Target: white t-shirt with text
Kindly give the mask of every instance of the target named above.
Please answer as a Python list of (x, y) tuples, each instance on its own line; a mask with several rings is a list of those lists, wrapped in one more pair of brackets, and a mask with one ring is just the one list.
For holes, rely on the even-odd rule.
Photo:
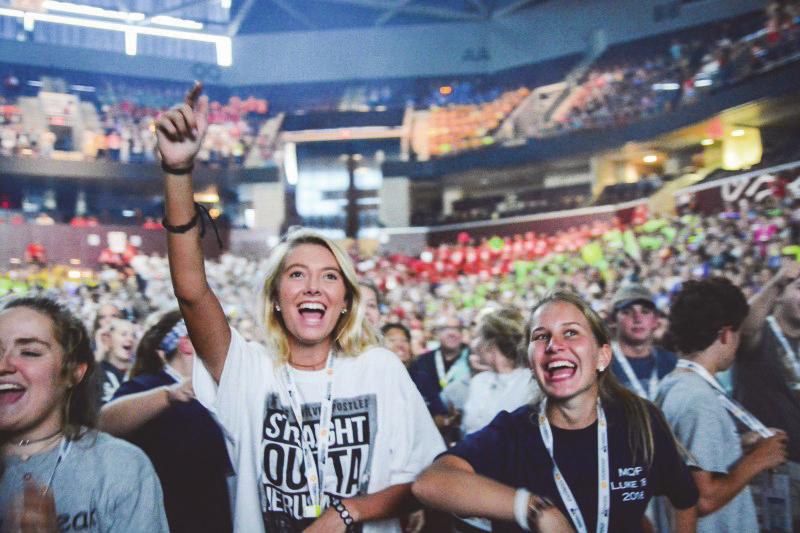
[[(202, 364), (195, 364), (193, 382), (197, 397), (218, 419), (225, 430), (232, 462), (237, 475), (234, 502), (234, 527), (236, 531), (300, 531), (312, 522), (302, 519), (303, 506), (309, 494), (303, 467), (299, 431), (290, 407), (287, 393), (276, 356), (261, 344), (245, 341), (237, 331), (232, 330), (230, 348), (218, 386)], [(375, 347), (356, 357), (336, 357), (333, 369), (333, 412), (323, 502), (327, 507), (328, 497), (345, 498), (374, 493), (393, 485), (411, 482), (445, 447), (417, 389), (400, 361), (389, 350)], [(325, 394), (326, 371), (299, 371), (292, 368), (291, 372), (301, 397), (305, 434), (310, 437), (316, 458), (316, 439), (321, 402)], [(401, 532), (398, 519), (364, 523), (364, 533)]]

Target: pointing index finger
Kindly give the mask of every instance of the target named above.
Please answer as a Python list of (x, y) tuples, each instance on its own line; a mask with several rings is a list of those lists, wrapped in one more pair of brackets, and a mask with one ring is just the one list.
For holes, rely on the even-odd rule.
[(184, 102), (194, 109), (196, 103), (200, 94), (201, 94), (203, 87), (202, 83), (200, 81), (196, 81), (193, 86), (187, 94)]

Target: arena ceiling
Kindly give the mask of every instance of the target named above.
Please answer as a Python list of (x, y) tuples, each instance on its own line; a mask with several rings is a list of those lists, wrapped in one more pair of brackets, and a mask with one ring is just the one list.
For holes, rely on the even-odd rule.
[(0, 8), (84, 17), (89, 20), (121, 19), (128, 18), (128, 23), (143, 26), (154, 24), (163, 25), (157, 18), (176, 18), (189, 23), (196, 22), (202, 23), (205, 32), (227, 35), (305, 31), (321, 31), (339, 29), (461, 22), (477, 22), (513, 16), (521, 10), (530, 9), (549, 0), (0, 0)]
[(474, 22), (510, 16), (522, 9), (528, 9), (548, 0), (306, 0), (299, 2), (292, 0), (235, 0), (232, 7), (232, 15), (234, 19), (244, 13), (237, 33), (256, 33), (290, 31), (315, 31), (335, 29), (399, 25), (459, 22)]

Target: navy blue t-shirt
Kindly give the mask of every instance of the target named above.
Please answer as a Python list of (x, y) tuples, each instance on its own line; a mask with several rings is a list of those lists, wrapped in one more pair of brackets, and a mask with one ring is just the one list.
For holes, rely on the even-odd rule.
[[(671, 435), (652, 406), (651, 415), (655, 446), (652, 466), (634, 459), (628, 441), (628, 429), (622, 405), (607, 402), (604, 406), (608, 425), (611, 496), (609, 532), (642, 532), (642, 518), (649, 500), (655, 495), (667, 495), (676, 508), (684, 509), (697, 504), (698, 492), (690, 472), (679, 455)], [(512, 413), (502, 412), (485, 428), (468, 436), (448, 452), (467, 461), (477, 473), (515, 488), (526, 488), (535, 494), (549, 498), (569, 518), (553, 479), (552, 462), (541, 438), (536, 415), (530, 406), (523, 406)], [(563, 430), (551, 425), (553, 431), (555, 460), (575, 497), (589, 532), (596, 531), (598, 482), (597, 469), (597, 421), (581, 430)], [(518, 532), (522, 530), (513, 522), (493, 522), (493, 532)]]
[[(433, 350), (420, 355), (412, 363), (409, 368), (409, 374), (426, 403), (431, 415), (444, 415), (448, 414), (448, 410), (441, 398), (440, 394), (442, 391), (435, 362), (435, 355), (438, 350)], [(449, 362), (445, 361), (445, 365), (446, 369), (460, 358), (466, 356), (465, 351), (468, 349), (463, 347), (458, 357)]]
[[(638, 378), (644, 390), (648, 392), (649, 386), (649, 381), (653, 370), (653, 366), (656, 365), (657, 378), (660, 380), (674, 369), (677, 363), (677, 356), (673, 352), (657, 347), (653, 347), (652, 352), (653, 357), (627, 358), (634, 373)], [(612, 360), (611, 369), (614, 374), (620, 382), (628, 388), (633, 390), (629, 383), (627, 375), (615, 356)]]
[[(197, 400), (183, 403), (177, 403), (124, 438), (142, 449), (150, 459), (160, 480), (163, 489), (166, 513), (171, 532), (194, 532), (201, 531), (232, 532), (231, 512), (227, 481), (232, 469), (221, 429), (208, 412)], [(122, 384), (113, 399), (176, 383), (174, 379), (164, 372), (156, 374), (146, 374), (138, 376)]]

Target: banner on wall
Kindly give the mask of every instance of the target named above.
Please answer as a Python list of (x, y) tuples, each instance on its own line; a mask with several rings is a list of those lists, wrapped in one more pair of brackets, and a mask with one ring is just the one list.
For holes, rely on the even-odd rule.
[(800, 167), (800, 163), (795, 162), (758, 171), (750, 172), (735, 176), (697, 185), (676, 191), (675, 194), (679, 205), (684, 205), (693, 200), (697, 210), (707, 213), (721, 210), (727, 205), (734, 205), (743, 200), (757, 204), (773, 194), (772, 184), (776, 179), (776, 174), (782, 171)]

